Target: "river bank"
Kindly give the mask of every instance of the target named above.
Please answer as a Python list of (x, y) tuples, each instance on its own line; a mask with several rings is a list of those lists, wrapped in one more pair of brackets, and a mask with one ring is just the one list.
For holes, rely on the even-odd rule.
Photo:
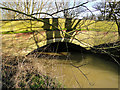
[(59, 88), (64, 87), (60, 84), (61, 83), (57, 81), (55, 77), (50, 77), (50, 73), (48, 76), (46, 73), (45, 68), (47, 68), (50, 64), (45, 65), (45, 61), (39, 60), (39, 63), (38, 63), (36, 58), (30, 58), (18, 56), (12, 56), (6, 53), (7, 54), (2, 54), (2, 88), (27, 88), (32, 89), (39, 88), (43, 89), (44, 88)]

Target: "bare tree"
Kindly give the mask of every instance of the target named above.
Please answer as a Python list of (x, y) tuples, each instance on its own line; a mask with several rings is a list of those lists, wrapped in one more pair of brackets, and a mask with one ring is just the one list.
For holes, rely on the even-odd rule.
[[(57, 10), (62, 10), (64, 11), (60, 12), (63, 16), (61, 17), (65, 18), (71, 18), (78, 17), (80, 14), (81, 13), (85, 11), (85, 8), (81, 7), (79, 7), (72, 9), (66, 10), (64, 9), (68, 9), (68, 8), (76, 6), (81, 4), (81, 2), (79, 1), (74, 0), (74, 2), (70, 3), (72, 2), (68, 2), (64, 0), (60, 1), (62, 2), (57, 2), (55, 1), (56, 10), (59, 11)], [(60, 17), (58, 14), (59, 14), (58, 12), (57, 15), (56, 16)]]
[[(31, 2), (28, 2), (28, 0), (27, 1), (27, 2), (24, 2), (23, 3), (24, 7), (21, 7), (23, 8), (19, 10), (19, 8), (17, 8), (17, 9), (13, 7), (14, 8), (9, 7), (5, 7), (4, 5), (4, 7), (0, 7), (1, 8), (5, 10), (8, 10), (8, 14), (9, 12), (10, 11), (16, 13), (16, 14), (14, 15), (14, 14), (12, 15), (15, 16), (15, 17), (15, 19), (18, 18), (22, 17), (21, 18), (25, 17), (23, 18), (29, 18), (27, 17), (34, 19), (38, 21), (42, 21), (42, 22), (46, 23), (44, 20), (40, 20), (38, 16), (38, 15), (43, 14), (43, 12), (41, 12), (43, 10), (44, 8), (42, 10), (42, 7), (40, 12), (39, 8), (37, 6), (38, 10), (37, 12), (35, 9), (35, 8), (34, 4), (36, 3), (31, 3), (34, 5), (32, 7), (30, 3)], [(68, 7), (61, 9), (59, 10), (58, 8), (56, 12), (52, 12), (52, 14), (48, 14), (51, 13), (51, 9), (53, 8), (49, 8), (47, 5), (46, 8), (47, 8), (46, 12), (45, 11), (44, 14), (46, 14), (52, 16), (60, 12), (63, 12), (66, 19), (67, 18), (71, 18), (72, 17), (73, 19), (76, 15), (80, 15), (78, 14), (80, 13), (76, 14), (74, 10), (75, 9), (79, 7), (84, 5), (85, 3), (75, 6), (71, 7), (70, 8), (68, 4)], [(66, 32), (64, 33), (71, 37), (72, 35)], [(22, 15), (18, 17), (16, 16), (15, 15), (17, 14), (20, 15)], [(54, 25), (48, 23), (46, 24), (48, 24), (54, 27)], [(82, 74), (86, 77), (84, 73), (82, 73), (80, 69), (79, 69)], [(36, 41), (35, 39), (35, 43), (38, 43)], [(48, 11), (50, 12), (48, 13), (46, 13)], [(80, 19), (78, 22), (79, 24)], [(55, 29), (57, 29), (56, 26)], [(72, 11), (73, 8), (73, 13)], [(32, 23), (31, 26), (32, 28)], [(56, 5), (57, 7), (57, 4)], [(76, 39), (77, 41), (77, 38)]]
[(118, 28), (118, 32), (119, 36), (118, 39), (120, 42), (120, 1), (118, 2), (109, 2), (110, 11), (109, 12), (109, 18), (115, 21)]
[[(0, 6), (5, 6), (3, 7), (14, 9), (25, 13), (30, 15), (31, 14), (35, 13), (42, 12), (46, 5), (50, 5), (51, 2), (47, 0), (38, 0), (40, 1), (32, 0), (24, 0), (20, 1), (16, 0), (13, 2), (9, 2), (5, 1), (0, 3)], [(2, 15), (3, 17), (1, 18), (6, 19), (18, 19), (23, 18), (21, 19), (27, 18), (31, 18), (29, 17), (28, 17), (19, 13), (10, 11), (6, 11), (4, 9)], [(40, 18), (40, 14), (35, 16), (38, 18)], [(46, 12), (47, 10), (48, 9), (50, 8), (46, 8)]]
[(113, 1), (115, 2), (101, 2), (103, 3), (100, 2), (94, 5), (93, 8), (97, 9), (96, 10), (101, 12), (101, 16), (100, 14), (98, 18), (100, 18), (100, 20), (110, 20), (115, 21), (116, 24), (118, 28), (118, 31), (119, 35), (118, 39), (120, 42), (120, 1), (116, 2), (118, 1)]
[(100, 20), (104, 20), (108, 19), (107, 16), (108, 18), (108, 14), (107, 14), (109, 10), (109, 6), (107, 2), (100, 2), (96, 3), (93, 7), (95, 10), (100, 11), (100, 14), (98, 16), (99, 21)]
[[(10, 8), (12, 7), (7, 8), (3, 7), (0, 7), (1, 8), (7, 10), (9, 10), (8, 12), (8, 14), (10, 10), (11, 11), (15, 13), (12, 15), (16, 18), (14, 19), (19, 18), (21, 17), (22, 19), (23, 17), (26, 18), (32, 18), (38, 21), (41, 21), (45, 23), (47, 22), (45, 22), (39, 19), (41, 16), (39, 15), (43, 14), (47, 15), (45, 17), (48, 15), (50, 16), (54, 16), (56, 14), (57, 17), (58, 13), (62, 12), (65, 19), (66, 18), (73, 18), (77, 16), (79, 16), (79, 14), (83, 11), (81, 10), (85, 11), (83, 9), (77, 8), (78, 7), (82, 6), (86, 3), (82, 4), (79, 5), (79, 3), (76, 7), (75, 3), (74, 3), (73, 7), (70, 7), (70, 3), (68, 2), (64, 2), (60, 3), (62, 4), (56, 2), (53, 4), (51, 3), (47, 4), (45, 4), (49, 2), (44, 3), (46, 2), (37, 3), (33, 0), (26, 0), (27, 1), (22, 3), (24, 4), (21, 4), (25, 6), (21, 7), (21, 9), (18, 7), (20, 7), (18, 4), (17, 8), (14, 8), (14, 6), (11, 10)], [(89, 82), (89, 80), (86, 76), (81, 70), (81, 69), (78, 68), (82, 66), (80, 66), (76, 67), (78, 66), (71, 65), (73, 66), (79, 70), (84, 76), (88, 81)], [(55, 4), (56, 8), (55, 6), (56, 12), (52, 12), (51, 10), (55, 7), (51, 6)], [(46, 27), (48, 24), (54, 27), (56, 28), (54, 29), (59, 29), (55, 27), (55, 25), (47, 23), (47, 24), (46, 23)], [(69, 36), (70, 36), (72, 35), (66, 32), (63, 32)], [(41, 11), (44, 11), (45, 7), (47, 9), (44, 13)], [(74, 37), (77, 41), (78, 39)], [(11, 14), (13, 13), (10, 13), (11, 17), (12, 16)], [(57, 20), (53, 21), (56, 22), (57, 22)], [(32, 25), (31, 23), (31, 27), (32, 29)], [(90, 84), (92, 85), (93, 84), (89, 83)], [(60, 6), (58, 5), (60, 4)], [(37, 43), (36, 41), (35, 43)], [(33, 4), (32, 2), (33, 1)], [(19, 16), (20, 15), (22, 16)], [(79, 24), (79, 21), (78, 22)], [(79, 85), (79, 82), (78, 83)]]

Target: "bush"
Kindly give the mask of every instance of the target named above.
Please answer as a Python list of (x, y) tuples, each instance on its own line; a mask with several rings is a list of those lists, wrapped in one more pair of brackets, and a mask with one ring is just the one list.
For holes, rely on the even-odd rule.
[(29, 89), (38, 88), (59, 88), (61, 87), (61, 83), (60, 85), (59, 82), (58, 83), (55, 79), (45, 75), (42, 73), (42, 69), (40, 72), (40, 70), (38, 71), (34, 64), (33, 63), (33, 62), (35, 58), (31, 58), (16, 56), (11, 56), (4, 54), (2, 57), (3, 64), (2, 67), (2, 80), (3, 88), (31, 88)]

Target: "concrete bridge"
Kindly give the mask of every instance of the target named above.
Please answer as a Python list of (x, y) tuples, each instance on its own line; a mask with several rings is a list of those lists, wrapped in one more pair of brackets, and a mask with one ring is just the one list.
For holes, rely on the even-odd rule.
[[(35, 42), (34, 44), (30, 45), (29, 46), (29, 50), (27, 50), (27, 53), (29, 53), (34, 50), (41, 47), (46, 45), (49, 44), (55, 43), (58, 42), (58, 43), (61, 42), (71, 43), (82, 47), (86, 49), (87, 50), (89, 50), (92, 46), (93, 48), (93, 45), (90, 37), (94, 37), (91, 35), (90, 36), (90, 32), (86, 31), (77, 30), (76, 27), (80, 24), (78, 23), (82, 20), (77, 20), (76, 24), (74, 19), (73, 23), (72, 20), (73, 19), (68, 18), (70, 19), (66, 19), (64, 27), (66, 28), (64, 29), (60, 29), (59, 23), (58, 18), (53, 19), (52, 21), (52, 25), (56, 26), (54, 27), (49, 26), (51, 25), (46, 24), (51, 22), (50, 21), (49, 18), (44, 18), (46, 19), (42, 19), (46, 22), (47, 22), (47, 23), (43, 23), (45, 24), (41, 27), (45, 30), (40, 30), (39, 32), (35, 32), (34, 31), (33, 38)], [(92, 34), (94, 33), (92, 32), (91, 32)], [(91, 43), (91, 44), (89, 43), (90, 41)], [(58, 27), (59, 29), (57, 29)]]

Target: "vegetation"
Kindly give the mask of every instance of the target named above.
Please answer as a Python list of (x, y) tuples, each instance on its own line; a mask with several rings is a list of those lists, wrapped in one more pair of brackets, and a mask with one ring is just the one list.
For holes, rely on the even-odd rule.
[[(83, 41), (88, 44), (92, 45), (98, 45), (94, 47), (91, 47), (93, 51), (107, 54), (109, 55), (119, 64), (114, 57), (115, 56), (119, 57), (120, 56), (115, 53), (119, 53), (119, 39), (120, 33), (119, 35), (120, 30), (119, 25), (119, 20), (117, 19), (116, 12), (116, 10), (119, 17), (118, 10), (119, 7), (114, 7), (117, 6), (118, 2), (116, 3), (107, 3), (109, 4), (110, 12), (107, 12), (110, 20), (108, 22), (106, 19), (103, 21), (96, 20), (93, 18), (94, 16), (93, 12), (88, 8), (85, 5), (89, 3), (89, 0), (85, 2), (81, 3), (82, 2), (75, 3), (75, 0), (72, 7), (68, 6), (72, 3), (65, 2), (57, 3), (56, 1), (52, 2), (49, 2), (49, 0), (42, 1), (40, 2), (36, 2), (33, 0), (26, 0), (22, 2), (0, 2), (0, 8), (3, 13), (2, 12), (3, 19), (7, 19), (0, 22), (2, 22), (0, 26), (1, 26), (0, 30), (3, 34), (2, 39), (3, 39), (2, 44), (2, 62), (3, 66), (2, 70), (3, 76), (3, 87), (8, 88), (32, 88), (30, 89), (37, 88), (59, 88), (63, 86), (57, 81), (56, 82), (56, 78), (52, 78), (52, 76), (48, 75), (45, 73), (43, 68), (50, 67), (50, 64), (47, 63), (42, 60), (39, 61), (39, 63), (36, 62), (37, 58), (33, 56), (34, 57), (27, 57), (26, 58), (25, 53), (27, 53), (33, 49), (36, 49), (44, 45), (49, 44), (49, 42), (45, 39), (50, 39), (56, 36), (59, 37), (61, 33), (63, 37), (67, 37), (70, 40), (74, 39), (80, 43), (83, 44), (81, 41)], [(81, 19), (75, 19), (75, 17), (79, 17), (80, 13), (81, 14), (87, 13), (84, 11), (89, 11), (92, 15), (91, 19), (89, 19), (85, 16)], [(39, 31), (44, 31), (47, 30), (55, 30), (59, 31), (59, 33), (53, 34), (53, 32), (41, 32)], [(82, 32), (80, 36), (78, 36), (78, 33), (73, 33), (78, 31), (89, 31), (86, 33)], [(79, 66), (73, 66), (76, 67), (83, 74), (85, 78), (89, 81), (85, 74), (79, 69)], [(111, 47), (115, 49), (114, 50), (111, 54), (111, 51), (110, 53)], [(49, 19), (45, 17), (49, 17), (54, 18), (54, 19)], [(106, 13), (102, 12), (104, 18)], [(107, 46), (106, 45), (104, 49), (104, 44), (109, 46)], [(45, 14), (43, 16), (43, 18), (41, 14)], [(44, 41), (43, 43), (38, 43), (41, 42)], [(75, 81), (79, 84), (77, 80)], [(118, 40), (115, 38), (118, 37)], [(59, 19), (55, 19), (56, 17)]]
[[(44, 24), (41, 22), (36, 21), (32, 21), (32, 29), (31, 26), (31, 21), (27, 20), (25, 21), (2, 21), (1, 26), (2, 26), (1, 28), (2, 34), (18, 33), (24, 33), (38, 31), (44, 30), (43, 27)], [(117, 32), (118, 28), (117, 30), (117, 26), (115, 22), (109, 21), (97, 21), (85, 20), (81, 20), (79, 24), (77, 25), (76, 29), (82, 31), (82, 30), (95, 31), (101, 31), (108, 32), (106, 31), (113, 32)], [(62, 28), (62, 30), (66, 29), (64, 25), (65, 25), (65, 19), (59, 19), (59, 24)], [(73, 27), (77, 22), (79, 20), (76, 20), (76, 22), (74, 22)], [(52, 19), (50, 19), (51, 21), (49, 22), (52, 22)], [(59, 29), (61, 29), (60, 26)], [(52, 28), (51, 29), (52, 31)]]
[[(39, 66), (34, 62), (35, 58), (30, 58), (18, 56), (13, 56), (6, 53), (5, 55), (5, 53), (1, 56), (3, 56), (2, 61), (3, 62), (2, 67), (2, 73), (3, 81), (2, 79), (3, 88), (28, 88), (32, 89), (39, 88), (41, 89), (46, 88), (59, 88), (63, 86), (54, 78), (48, 77), (50, 76), (45, 75), (45, 70), (42, 68), (45, 68), (44, 64), (45, 62), (41, 60)], [(49, 65), (48, 63), (47, 65)]]
[(118, 39), (120, 42), (120, 20), (119, 22), (120, 14), (120, 1), (116, 1), (118, 2), (114, 1), (112, 2), (103, 2), (95, 3), (97, 4), (93, 6), (96, 10), (100, 11), (101, 14), (100, 14), (98, 18), (102, 20), (108, 20), (111, 21), (109, 20), (115, 21), (115, 22), (117, 26), (119, 35)]

